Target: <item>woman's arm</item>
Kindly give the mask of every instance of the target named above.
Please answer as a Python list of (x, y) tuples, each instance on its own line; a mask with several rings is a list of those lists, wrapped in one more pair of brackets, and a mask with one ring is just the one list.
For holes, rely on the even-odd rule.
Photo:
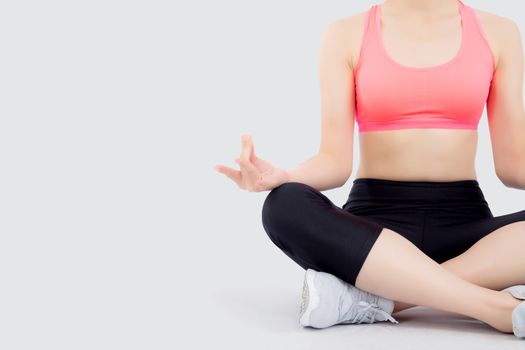
[(342, 170), (342, 166), (334, 157), (329, 154), (319, 153), (300, 164), (296, 168), (286, 170), (288, 182), (299, 182), (307, 184), (321, 191), (343, 186), (348, 178), (351, 171), (350, 169), (347, 176)]
[(525, 114), (523, 104), (523, 47), (519, 28), (514, 21), (506, 18), (500, 18), (501, 24), (498, 28), (499, 46), (499, 62), (494, 74), (487, 102), (487, 115), (492, 147), (492, 151), (496, 174), (504, 185), (511, 188), (525, 189)]
[(343, 186), (350, 176), (352, 171), (353, 153), (354, 118), (355, 109), (354, 80), (349, 50), (351, 45), (348, 34), (352, 26), (357, 27), (358, 23), (349, 24), (354, 19), (339, 19), (328, 24), (323, 33), (319, 59), (319, 73), (321, 104), (321, 143), (317, 154), (292, 169), (286, 170), (289, 182), (301, 182), (309, 185), (319, 190), (325, 190)]

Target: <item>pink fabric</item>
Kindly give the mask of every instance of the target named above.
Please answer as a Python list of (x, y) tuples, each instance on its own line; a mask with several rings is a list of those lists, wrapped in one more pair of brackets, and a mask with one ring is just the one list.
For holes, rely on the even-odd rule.
[(381, 32), (381, 4), (372, 5), (367, 14), (359, 59), (354, 69), (356, 101), (356, 121), (360, 132), (364, 131), (418, 128), (477, 129), (485, 105), (495, 68), (494, 58), (487, 39), (474, 10), (461, 1), (457, 0), (459, 12), (461, 16), (462, 38), (461, 47), (455, 56), (445, 63), (428, 67), (412, 67), (403, 65), (395, 61), (390, 57), (383, 44)]

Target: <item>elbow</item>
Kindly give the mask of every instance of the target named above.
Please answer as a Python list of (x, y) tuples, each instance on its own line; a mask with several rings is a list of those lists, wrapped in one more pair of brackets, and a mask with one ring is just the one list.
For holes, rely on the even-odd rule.
[(334, 187), (335, 188), (342, 188), (346, 183), (346, 181), (341, 181), (343, 182), (339, 181), (341, 182), (336, 183)]
[(525, 172), (519, 168), (515, 168), (507, 171), (496, 170), (496, 174), (498, 178), (506, 187), (510, 188), (521, 189), (525, 189)]
[(345, 170), (342, 175), (337, 187), (339, 187), (339, 188), (344, 186), (350, 177), (352, 173), (352, 171), (351, 167), (346, 169)]

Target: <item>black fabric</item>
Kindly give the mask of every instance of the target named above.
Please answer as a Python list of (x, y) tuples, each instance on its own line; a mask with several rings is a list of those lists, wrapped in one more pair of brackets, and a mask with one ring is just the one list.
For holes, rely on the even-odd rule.
[(284, 183), (269, 192), (262, 206), (262, 224), (271, 241), (288, 256), (302, 267), (330, 273), (354, 285), (358, 274), (370, 250), (384, 228), (389, 228), (405, 237), (432, 259), (440, 263), (461, 254), (484, 236), (505, 225), (519, 221), (525, 221), (525, 210), (509, 214), (494, 217), (477, 180), (439, 181), (404, 181), (369, 178), (360, 178), (354, 180), (347, 200), (340, 208), (322, 193), (309, 185), (297, 182)]

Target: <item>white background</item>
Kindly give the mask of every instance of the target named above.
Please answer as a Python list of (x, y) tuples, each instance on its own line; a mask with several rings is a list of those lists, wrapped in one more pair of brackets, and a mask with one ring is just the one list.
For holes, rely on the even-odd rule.
[[(301, 330), (297, 323), (303, 271), (272, 244), (262, 229), (260, 211), (266, 192), (252, 193), (239, 190), (233, 182), (212, 168), (217, 163), (238, 167), (232, 160), (240, 154), (240, 134), (252, 133), (256, 154), (280, 167), (293, 167), (316, 153), (320, 139), (320, 114), (317, 66), (321, 35), (327, 23), (368, 9), (375, 1), (113, 1), (19, 1), (0, 3), (0, 349), (132, 349), (235, 348), (318, 348), (330, 344), (348, 349), (353, 345), (350, 331), (336, 333)], [(485, 113), (480, 124), (477, 163), (478, 179), (495, 216), (525, 209), (525, 192), (504, 187), (495, 176)], [(525, 18), (520, 1), (464, 1), (471, 6), (514, 19), (522, 29)], [(336, 203), (343, 205), (355, 174), (344, 187), (324, 192)], [(359, 163), (359, 145), (355, 139), (354, 170)], [(419, 348), (421, 344), (404, 337), (403, 342)], [(485, 342), (501, 335), (488, 331)], [(373, 337), (373, 328), (358, 328), (363, 332)]]

